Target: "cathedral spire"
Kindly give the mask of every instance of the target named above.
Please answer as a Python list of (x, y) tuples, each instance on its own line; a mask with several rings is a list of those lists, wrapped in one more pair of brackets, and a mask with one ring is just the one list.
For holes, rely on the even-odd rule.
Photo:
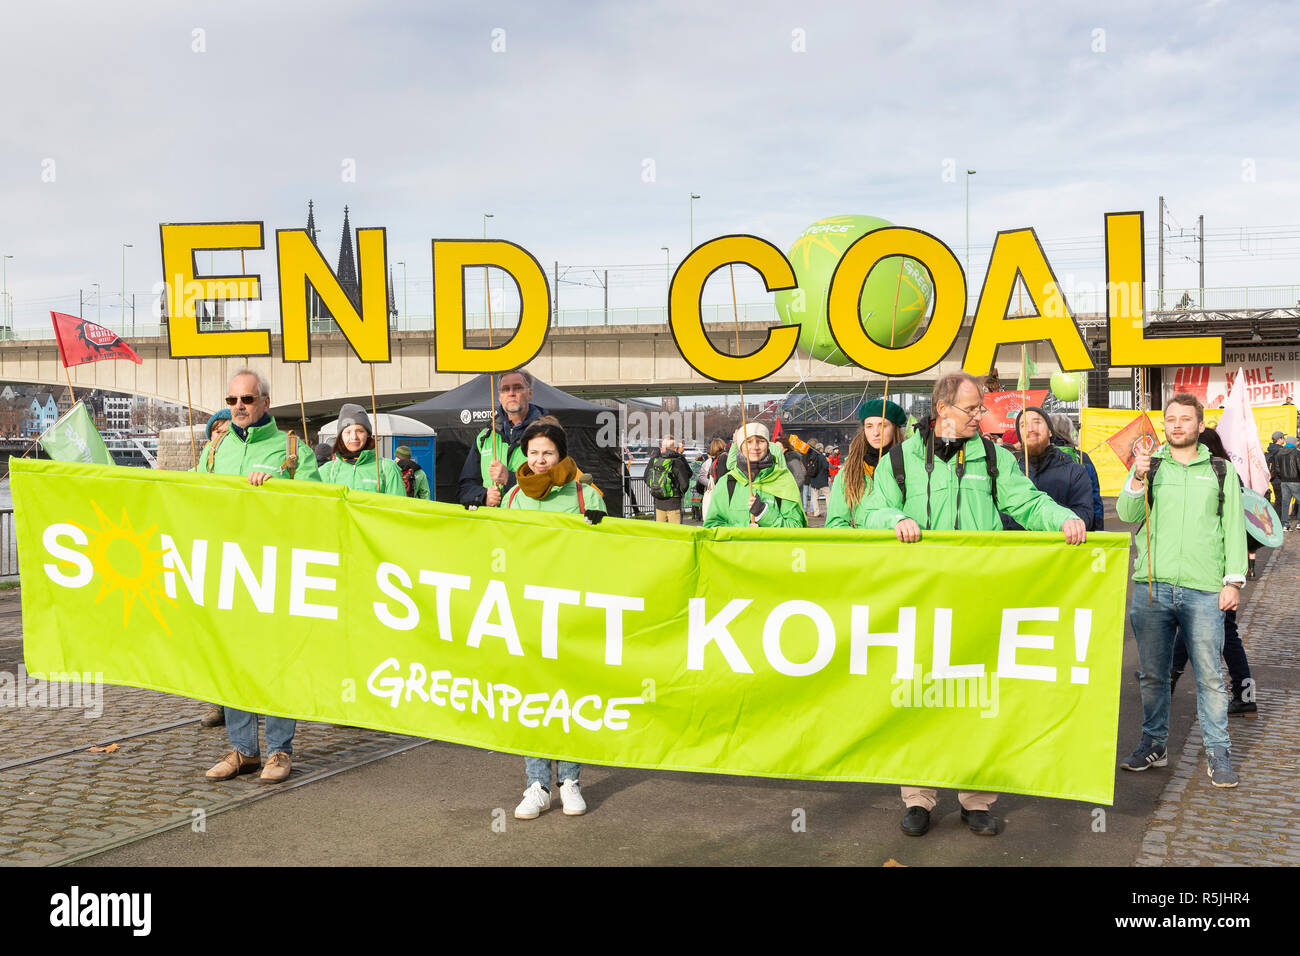
[(338, 265), (336, 272), (341, 287), (356, 308), (360, 309), (360, 303), (350, 221), (349, 207), (345, 205), (345, 215), (343, 224)]

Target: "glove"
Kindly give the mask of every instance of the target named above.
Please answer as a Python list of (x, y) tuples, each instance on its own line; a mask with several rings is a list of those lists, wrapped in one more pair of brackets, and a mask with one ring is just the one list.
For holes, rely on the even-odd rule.
[(767, 509), (767, 504), (760, 498), (756, 496), (754, 501), (749, 510), (751, 515), (756, 519), (760, 518)]
[(587, 523), (591, 525), (598, 525), (606, 516), (605, 512), (593, 509), (591, 509), (584, 512), (584, 517)]

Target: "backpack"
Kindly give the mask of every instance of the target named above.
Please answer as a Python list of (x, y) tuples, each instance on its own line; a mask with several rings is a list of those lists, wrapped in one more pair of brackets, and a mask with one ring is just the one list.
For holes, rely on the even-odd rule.
[[(1224, 487), (1227, 470), (1227, 463), (1224, 459), (1212, 456), (1210, 462), (1218, 481), (1218, 499), (1216, 515), (1221, 519), (1223, 514), (1224, 496)], [(1154, 505), (1155, 485), (1154, 478), (1159, 466), (1163, 459), (1152, 457), (1149, 470), (1146, 493), (1148, 511), (1152, 510)]]
[(405, 490), (406, 496), (412, 498), (416, 497), (415, 469), (407, 468), (409, 469), (400, 469), (402, 480)]
[(680, 495), (681, 491), (677, 489), (677, 484), (674, 465), (675, 459), (669, 458), (656, 458), (653, 462), (653, 466), (647, 479), (647, 483), (653, 496), (658, 499), (670, 499)]
[[(996, 446), (989, 438), (980, 436), (984, 446), (987, 475), (990, 481), (992, 501), (995, 510), (999, 510), (997, 503), (997, 481), (998, 473), (996, 453)], [(905, 504), (907, 499), (905, 469), (901, 443), (890, 449), (889, 456), (893, 474)], [(927, 468), (932, 468), (932, 460), (927, 463)]]
[(805, 471), (805, 480), (809, 483), (821, 474), (821, 456), (814, 449), (810, 449), (809, 453), (806, 454), (804, 463)]

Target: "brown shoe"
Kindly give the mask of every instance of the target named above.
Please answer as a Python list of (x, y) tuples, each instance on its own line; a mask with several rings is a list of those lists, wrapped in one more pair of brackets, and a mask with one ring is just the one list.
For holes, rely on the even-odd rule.
[(207, 728), (225, 725), (225, 716), (224, 707), (217, 705), (210, 705), (204, 712), (200, 721), (201, 726)]
[(291, 759), (289, 755), (282, 752), (277, 752), (270, 755), (259, 779), (263, 783), (282, 783), (289, 777), (291, 770)]
[(206, 772), (205, 777), (210, 780), (228, 780), (240, 775), (256, 771), (261, 765), (260, 757), (244, 755), (236, 750), (232, 750), (223, 756), (219, 762)]

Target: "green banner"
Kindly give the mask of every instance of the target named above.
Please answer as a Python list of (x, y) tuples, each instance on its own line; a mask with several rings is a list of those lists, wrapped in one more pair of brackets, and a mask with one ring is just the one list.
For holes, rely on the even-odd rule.
[(1016, 792), (1108, 803), (1112, 800), (1129, 537), (1099, 533), (1077, 548), (1043, 533), (927, 533), (919, 544), (901, 545), (889, 533), (843, 529), (707, 529), (610, 519), (593, 528), (576, 516), (480, 510), (283, 480), (253, 489), (241, 478), (14, 460), (12, 478), (20, 560), (26, 661), (30, 672), (101, 672), (105, 679), (277, 715), (365, 726), (494, 749), (599, 764), (826, 780), (871, 781)]
[(40, 444), (51, 458), (58, 461), (79, 462), (110, 465), (114, 462), (85, 405), (79, 401), (39, 438)]

